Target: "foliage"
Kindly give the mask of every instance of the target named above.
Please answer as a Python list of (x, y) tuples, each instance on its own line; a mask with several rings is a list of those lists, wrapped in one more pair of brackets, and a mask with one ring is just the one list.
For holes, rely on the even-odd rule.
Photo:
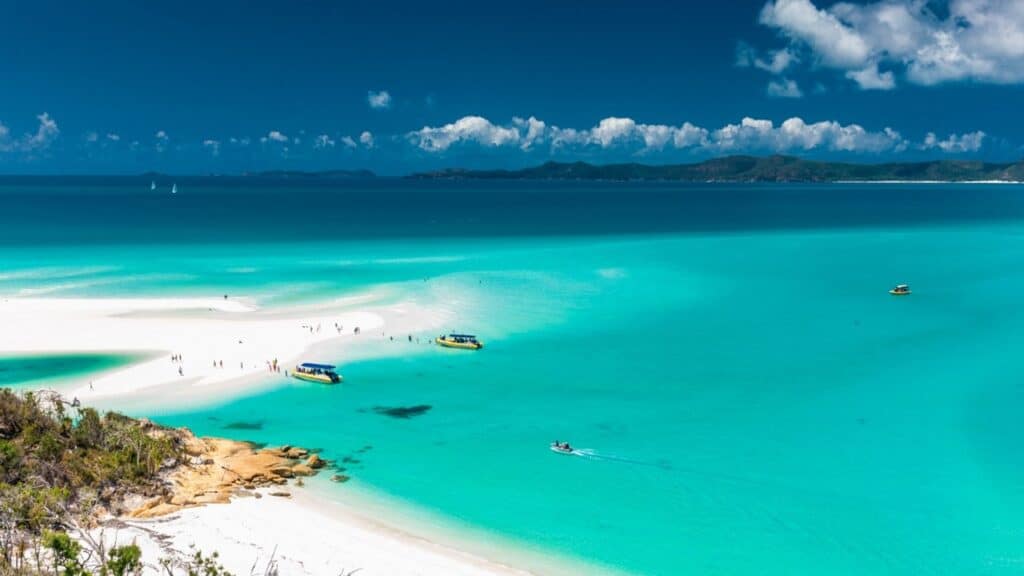
[[(183, 449), (179, 437), (155, 426), (114, 413), (100, 414), (95, 410), (70, 404), (53, 392), (17, 394), (9, 389), (0, 389), (0, 574), (26, 573), (26, 558), (47, 556), (53, 572), (65, 576), (88, 575), (79, 559), (82, 546), (67, 534), (66, 528), (77, 525), (75, 517), (88, 516), (99, 507), (105, 510), (116, 510), (125, 494), (152, 494), (164, 489), (159, 473), (167, 465), (173, 465), (183, 458)], [(124, 576), (137, 572), (141, 562), (138, 547), (131, 546), (110, 549), (109, 562), (99, 558), (100, 576)]]

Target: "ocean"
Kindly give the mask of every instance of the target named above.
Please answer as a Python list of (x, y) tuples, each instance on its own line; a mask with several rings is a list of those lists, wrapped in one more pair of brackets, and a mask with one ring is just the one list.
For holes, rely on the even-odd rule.
[[(1018, 185), (797, 185), (360, 181), (334, 183), (179, 178), (177, 195), (151, 191), (143, 178), (0, 179), (0, 297), (245, 295), (270, 308), (377, 289), (387, 298), (446, 308), (456, 320), (445, 330), (477, 333), (487, 344), (480, 352), (446, 350), (425, 344), (434, 334), (395, 335), (358, 344), (368, 349), (323, 360), (340, 363), (346, 383), (331, 388), (281, 379), (276, 387), (206, 405), (124, 406), (135, 414), (212, 435), (316, 448), (345, 467), (349, 483), (315, 482), (314, 488), (339, 501), (386, 503), (394, 518), (477, 541), (587, 563), (589, 568), (640, 574), (1018, 574), (1024, 569), (1023, 364), (1024, 198)], [(12, 370), (34, 375), (15, 359), (0, 362), (0, 383), (17, 383)], [(71, 361), (69, 371), (101, 370), (121, 358)], [(571, 457), (547, 449), (556, 438), (582, 450)], [(886, 292), (896, 283), (910, 283), (913, 295), (896, 299)]]

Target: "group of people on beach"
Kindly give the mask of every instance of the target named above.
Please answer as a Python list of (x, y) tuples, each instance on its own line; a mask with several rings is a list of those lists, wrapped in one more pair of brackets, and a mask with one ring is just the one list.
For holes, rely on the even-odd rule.
[(183, 368), (181, 364), (182, 360), (182, 354), (172, 354), (171, 359), (172, 363), (178, 363), (178, 372), (179, 376), (183, 376)]

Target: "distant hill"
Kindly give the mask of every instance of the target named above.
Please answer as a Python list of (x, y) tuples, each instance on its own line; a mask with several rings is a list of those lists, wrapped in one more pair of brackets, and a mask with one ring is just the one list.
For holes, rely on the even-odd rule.
[(337, 170), (315, 171), (277, 170), (259, 172), (247, 175), (251, 177), (302, 179), (354, 179), (373, 178), (377, 175), (369, 170), (362, 169), (358, 170)]
[(493, 179), (516, 180), (603, 180), (624, 181), (635, 180), (697, 182), (823, 182), (850, 181), (1024, 181), (1024, 162), (1002, 164), (973, 161), (946, 160), (925, 162), (873, 164), (811, 161), (789, 156), (776, 155), (768, 157), (730, 156), (692, 164), (650, 165), (635, 163), (596, 165), (583, 162), (566, 163), (550, 162), (535, 167), (518, 170), (482, 170), (450, 169), (410, 175), (414, 179)]

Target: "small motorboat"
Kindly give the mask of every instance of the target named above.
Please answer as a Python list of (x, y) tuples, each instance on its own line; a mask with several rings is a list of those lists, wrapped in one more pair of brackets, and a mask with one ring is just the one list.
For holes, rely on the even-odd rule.
[(900, 284), (892, 288), (889, 292), (890, 294), (896, 296), (901, 296), (910, 295), (911, 291), (908, 285), (904, 284)]
[(483, 348), (483, 343), (478, 340), (475, 335), (463, 334), (450, 334), (440, 336), (435, 339), (436, 344), (444, 347), (461, 349), (478, 350)]
[(292, 377), (302, 380), (327, 384), (335, 384), (342, 382), (342, 377), (335, 372), (335, 366), (326, 364), (310, 363), (303, 363), (295, 367), (291, 374)]
[(550, 449), (556, 453), (565, 454), (569, 455), (574, 454), (574, 450), (567, 441), (562, 443), (555, 441), (550, 444)]

